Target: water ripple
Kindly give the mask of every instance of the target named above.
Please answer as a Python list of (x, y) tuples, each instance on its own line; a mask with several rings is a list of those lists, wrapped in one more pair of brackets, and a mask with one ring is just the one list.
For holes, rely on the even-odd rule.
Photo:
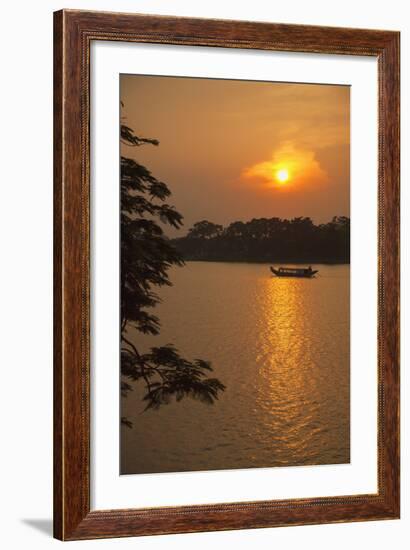
[(349, 391), (349, 266), (319, 266), (321, 276), (313, 280), (271, 278), (266, 265), (192, 262), (181, 269), (174, 269), (171, 276), (175, 286), (162, 290), (163, 301), (156, 311), (162, 322), (161, 336), (155, 337), (132, 336), (139, 349), (171, 342), (188, 358), (200, 357), (211, 361), (217, 375), (228, 387), (215, 405), (209, 407), (187, 399), (141, 415), (141, 392), (138, 387), (124, 400), (122, 413), (133, 421), (134, 429), (123, 429), (121, 451), (122, 473), (176, 471), (344, 463), (350, 460)]

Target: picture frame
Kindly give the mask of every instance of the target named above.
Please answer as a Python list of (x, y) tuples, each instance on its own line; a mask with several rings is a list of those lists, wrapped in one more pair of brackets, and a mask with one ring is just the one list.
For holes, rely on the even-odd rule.
[[(398, 519), (400, 514), (399, 361), (399, 52), (399, 32), (236, 21), (195, 19), (131, 14), (63, 10), (54, 13), (54, 537), (63, 540), (73, 540), (158, 534), (392, 519)], [(377, 429), (378, 493), (367, 494), (230, 503), (119, 509), (92, 510), (90, 503), (90, 480), (92, 465), (90, 458), (90, 344), (90, 133), (90, 49), (93, 41), (102, 41), (212, 47), (374, 57), (378, 64), (378, 217), (378, 265), (378, 412)]]

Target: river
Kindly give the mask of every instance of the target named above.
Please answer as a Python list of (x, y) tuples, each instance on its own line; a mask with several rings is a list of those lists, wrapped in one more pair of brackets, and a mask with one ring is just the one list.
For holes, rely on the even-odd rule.
[(138, 384), (122, 402), (122, 413), (132, 421), (134, 427), (121, 429), (121, 474), (325, 464), (349, 463), (350, 457), (350, 346), (349, 342), (350, 326), (350, 265), (311, 265), (320, 272), (314, 279), (272, 278), (267, 264), (203, 262), (187, 262), (186, 266), (172, 268), (169, 275), (174, 286), (161, 289), (162, 303), (154, 309), (162, 324), (160, 336), (130, 335), (140, 351), (147, 351), (149, 347), (172, 343), (186, 359), (200, 358), (210, 361), (214, 370), (210, 375), (219, 378), (227, 387), (215, 404), (209, 405), (189, 399), (163, 406), (158, 410), (143, 412), (142, 391)]

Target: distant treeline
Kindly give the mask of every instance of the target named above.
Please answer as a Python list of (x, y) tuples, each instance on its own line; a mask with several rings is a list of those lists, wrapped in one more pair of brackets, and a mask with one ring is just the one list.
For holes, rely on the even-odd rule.
[(185, 237), (173, 239), (172, 243), (181, 254), (185, 260), (210, 261), (297, 263), (350, 263), (350, 218), (344, 217), (333, 217), (331, 221), (327, 223), (315, 225), (309, 217), (300, 217), (289, 220), (277, 218), (265, 218), (253, 219), (247, 222), (236, 221), (225, 227), (205, 220), (196, 222)]

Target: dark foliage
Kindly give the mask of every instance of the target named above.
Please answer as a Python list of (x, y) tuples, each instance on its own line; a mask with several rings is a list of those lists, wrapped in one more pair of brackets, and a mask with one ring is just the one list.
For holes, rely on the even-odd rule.
[[(161, 224), (167, 224), (175, 228), (181, 228), (183, 216), (165, 201), (171, 194), (166, 184), (156, 179), (147, 168), (129, 158), (121, 157), (121, 370), (122, 380), (121, 387), (122, 395), (126, 396), (131, 389), (130, 381), (143, 381), (146, 389), (145, 395), (146, 409), (159, 407), (169, 402), (172, 396), (178, 401), (189, 396), (211, 404), (225, 388), (219, 380), (205, 377), (212, 369), (209, 363), (198, 359), (191, 362), (181, 357), (176, 349), (171, 345), (152, 348), (149, 353), (141, 355), (127, 333), (131, 327), (145, 334), (158, 335), (160, 328), (159, 319), (149, 311), (159, 303), (159, 298), (154, 289), (171, 283), (167, 272), (172, 265), (183, 265), (182, 257), (168, 238), (164, 234)], [(158, 145), (158, 140), (137, 137), (129, 127), (121, 125), (121, 141), (129, 146), (138, 147), (145, 144)], [(131, 426), (130, 420), (122, 418), (123, 425)]]
[(315, 225), (310, 218), (300, 217), (290, 220), (275, 218), (267, 218), (253, 219), (248, 222), (235, 221), (225, 228), (205, 220), (196, 223), (189, 231), (186, 237), (175, 239), (171, 241), (186, 260), (221, 261), (312, 263), (350, 263), (350, 219), (346, 217), (335, 217), (328, 223)]
[(223, 232), (223, 226), (221, 225), (215, 224), (205, 220), (195, 223), (192, 228), (190, 228), (188, 233), (188, 237), (193, 238), (199, 238), (208, 239), (220, 236)]

